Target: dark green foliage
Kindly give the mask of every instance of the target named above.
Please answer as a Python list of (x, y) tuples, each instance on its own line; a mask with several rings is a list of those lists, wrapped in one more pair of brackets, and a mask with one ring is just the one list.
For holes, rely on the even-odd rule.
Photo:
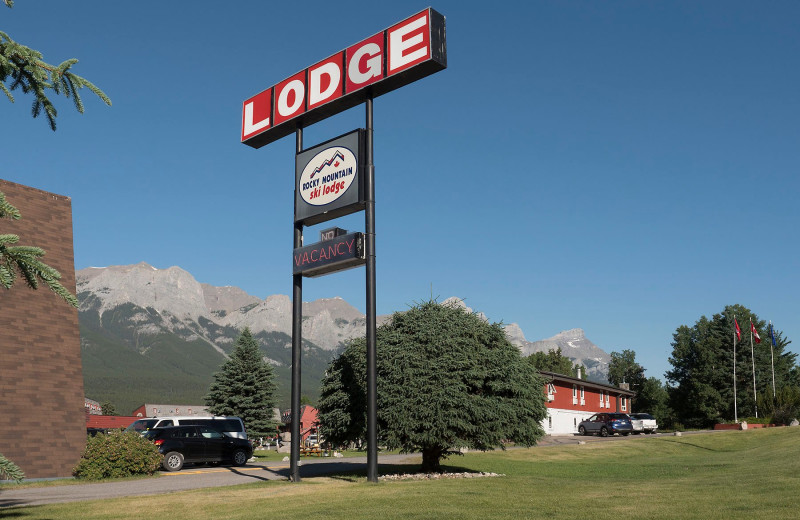
[(238, 339), (229, 359), (223, 364), (221, 370), (216, 373), (205, 400), (210, 412), (216, 415), (240, 416), (251, 436), (265, 436), (274, 434), (278, 424), (273, 420), (274, 396), (276, 388), (272, 366), (263, 359), (259, 346), (248, 328), (245, 328)]
[[(78, 59), (69, 59), (56, 66), (44, 62), (40, 52), (18, 43), (10, 38), (8, 34), (0, 31), (0, 89), (12, 103), (15, 99), (11, 92), (18, 89), (25, 94), (33, 94), (32, 114), (34, 118), (39, 116), (43, 110), (52, 130), (55, 131), (57, 111), (46, 93), (50, 91), (72, 100), (77, 112), (84, 113), (84, 107), (80, 95), (80, 90), (85, 87), (92, 91), (105, 103), (110, 106), (111, 102), (104, 92), (86, 79), (76, 75), (71, 70), (72, 66), (77, 63)], [(7, 6), (11, 7), (13, 2), (4, 0)]]
[(625, 349), (621, 353), (613, 351), (610, 355), (611, 359), (609, 363), (608, 378), (610, 384), (617, 386), (621, 383), (628, 383), (632, 391), (636, 392), (637, 396), (632, 399), (632, 407), (637, 410), (641, 410), (638, 396), (646, 379), (644, 374), (645, 370), (635, 359), (635, 351)]
[(136, 475), (152, 475), (161, 465), (162, 457), (157, 448), (153, 443), (134, 432), (125, 433), (118, 431), (113, 431), (108, 434), (89, 437), (86, 448), (78, 464), (73, 470), (73, 474), (76, 478), (90, 480), (98, 480), (106, 478), (118, 478)]
[(526, 358), (534, 367), (538, 371), (545, 371), (570, 376), (574, 376), (578, 365), (574, 365), (569, 357), (563, 355), (560, 346), (555, 350), (550, 349), (547, 353), (543, 352), (536, 352), (530, 355)]
[(101, 411), (102, 415), (113, 416), (119, 415), (118, 414), (115, 407), (110, 401), (106, 401), (101, 404)]
[(667, 389), (661, 381), (655, 377), (651, 377), (644, 380), (637, 392), (632, 410), (635, 412), (642, 412), (649, 413), (655, 417), (660, 427), (666, 427), (673, 422), (672, 412), (668, 405), (668, 396)]
[(625, 349), (622, 353), (614, 352), (610, 354), (611, 360), (609, 364), (608, 375), (609, 383), (616, 386), (624, 382), (631, 384), (631, 390), (637, 391), (645, 381), (644, 373), (645, 369), (635, 360), (635, 351)]
[[(19, 236), (14, 234), (0, 234), (0, 284), (6, 289), (11, 289), (17, 278), (20, 274), (30, 288), (38, 289), (40, 279), (54, 292), (72, 306), (77, 307), (78, 303), (76, 297), (60, 284), (61, 274), (55, 269), (44, 263), (41, 259), (45, 253), (42, 248), (31, 246), (18, 246)], [(21, 219), (21, 214), (14, 206), (7, 202), (4, 194), (0, 191), (0, 218)]]
[(18, 466), (1, 454), (0, 455), (0, 480), (10, 480), (18, 483), (24, 480), (24, 473)]
[(787, 385), (777, 389), (774, 396), (770, 390), (762, 395), (759, 395), (758, 402), (760, 414), (771, 417), (773, 423), (787, 425), (794, 419), (800, 418), (800, 387), (791, 385)]
[[(429, 301), (415, 306), (406, 312), (394, 314), (389, 322), (377, 329), (378, 399), (378, 429), (379, 445), (404, 452), (421, 451), (423, 456), (423, 471), (437, 471), (442, 458), (458, 453), (460, 448), (487, 450), (503, 446), (504, 441), (509, 440), (525, 446), (533, 445), (544, 434), (540, 423), (546, 416), (543, 388), (544, 383), (531, 364), (521, 357), (518, 349), (509, 343), (500, 324), (489, 324), (459, 307)], [(330, 366), (323, 384), (318, 416), (325, 439), (335, 444), (345, 444), (366, 438), (366, 347), (364, 338), (352, 342)]]
[[(742, 330), (742, 339), (736, 344), (736, 379), (738, 416), (755, 415), (756, 400), (753, 391), (753, 376), (749, 329), (751, 319), (764, 340), (754, 347), (757, 393), (761, 395), (772, 394), (771, 343), (767, 332), (767, 323), (742, 305), (731, 305), (709, 319), (703, 315), (692, 328), (682, 324), (673, 335), (673, 351), (669, 360), (673, 367), (665, 376), (672, 386), (669, 390), (669, 403), (679, 421), (690, 427), (705, 427), (717, 422), (734, 419), (733, 375), (734, 314)], [(774, 349), (776, 386), (781, 387), (789, 383), (791, 372), (795, 364), (796, 354), (784, 350), (791, 342), (784, 338), (780, 331), (775, 330), (777, 345)]]

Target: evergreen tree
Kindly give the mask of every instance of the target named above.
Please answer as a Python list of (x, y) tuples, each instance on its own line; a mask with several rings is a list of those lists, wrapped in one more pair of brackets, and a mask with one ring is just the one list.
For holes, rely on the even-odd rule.
[(113, 416), (119, 415), (118, 414), (115, 407), (110, 401), (106, 401), (101, 404), (101, 411), (102, 415)]
[[(511, 440), (525, 446), (533, 445), (543, 434), (540, 422), (547, 416), (544, 401), (544, 383), (531, 364), (521, 357), (518, 349), (509, 343), (500, 324), (489, 324), (460, 307), (429, 301), (412, 307), (408, 312), (394, 314), (390, 321), (377, 329), (378, 397), (378, 445), (404, 452), (422, 452), (424, 471), (439, 471), (441, 459), (459, 452), (460, 448), (487, 450), (502, 446), (503, 440)], [(350, 343), (339, 357), (332, 362), (323, 381), (319, 410), (319, 420), (326, 439), (334, 444), (344, 444), (366, 438), (366, 344), (362, 337)]]
[(624, 382), (631, 384), (631, 389), (635, 391), (639, 389), (646, 379), (644, 375), (645, 370), (636, 360), (634, 351), (625, 349), (621, 352), (613, 352), (610, 354), (611, 360), (609, 364), (608, 375), (609, 383), (616, 386)]
[[(52, 290), (71, 305), (77, 307), (78, 301), (59, 281), (62, 274), (39, 259), (46, 253), (42, 248), (31, 246), (18, 246), (19, 236), (14, 234), (0, 234), (0, 285), (7, 289), (11, 289), (19, 273), (31, 289), (38, 289), (40, 278)], [(21, 215), (17, 208), (7, 202), (4, 194), (0, 191), (0, 219), (7, 218), (14, 220), (20, 219)]]
[(645, 412), (654, 416), (661, 428), (673, 423), (672, 412), (668, 404), (668, 396), (667, 389), (661, 381), (655, 377), (651, 377), (644, 380), (635, 398), (635, 407), (631, 408), (635, 412)]
[(266, 436), (275, 434), (277, 425), (273, 418), (276, 386), (274, 382), (274, 374), (272, 366), (264, 360), (257, 342), (252, 336), (249, 328), (245, 328), (237, 340), (234, 349), (229, 358), (215, 375), (205, 400), (210, 412), (216, 415), (240, 416), (250, 436)]
[(635, 360), (635, 351), (626, 349), (621, 352), (613, 352), (610, 354), (611, 360), (609, 364), (608, 375), (608, 380), (610, 384), (617, 386), (621, 383), (628, 383), (631, 390), (637, 394), (632, 400), (632, 409), (641, 410), (639, 400), (639, 394), (646, 380), (644, 373), (645, 369)]
[[(728, 305), (721, 314), (716, 314), (710, 319), (703, 315), (692, 328), (682, 324), (673, 335), (673, 352), (669, 360), (674, 368), (666, 373), (667, 380), (673, 385), (669, 390), (669, 402), (678, 420), (688, 426), (705, 427), (717, 421), (734, 419), (733, 376), (733, 355), (734, 315), (740, 326), (743, 335), (736, 345), (736, 373), (737, 409), (739, 418), (756, 414), (756, 401), (753, 392), (753, 362), (755, 366), (757, 391), (759, 395), (772, 394), (772, 368), (770, 347), (771, 343), (766, 333), (768, 324), (742, 305)], [(775, 330), (776, 344), (774, 350), (776, 387), (782, 387), (791, 382), (790, 376), (795, 364), (796, 354), (784, 350), (790, 343), (779, 330)], [(750, 347), (750, 319), (765, 340), (753, 347), (754, 361)]]
[(526, 358), (534, 367), (538, 371), (544, 371), (571, 376), (576, 375), (576, 369), (578, 365), (574, 365), (569, 357), (563, 355), (560, 346), (555, 350), (551, 349), (546, 352), (536, 352), (530, 355)]
[[(110, 107), (111, 102), (105, 93), (85, 78), (78, 76), (71, 71), (72, 66), (77, 63), (78, 59), (69, 59), (56, 66), (44, 62), (42, 54), (11, 39), (9, 35), (0, 30), (0, 89), (12, 103), (16, 100), (11, 92), (19, 88), (24, 94), (33, 94), (32, 114), (34, 118), (39, 116), (43, 110), (51, 128), (55, 132), (57, 111), (47, 95), (48, 90), (71, 99), (79, 113), (84, 113), (84, 106), (80, 96), (80, 90), (85, 86)], [(13, 6), (13, 0), (2, 0), (9, 8)]]

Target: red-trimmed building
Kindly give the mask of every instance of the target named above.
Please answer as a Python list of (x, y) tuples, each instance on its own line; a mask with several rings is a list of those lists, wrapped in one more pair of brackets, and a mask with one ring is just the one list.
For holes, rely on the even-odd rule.
[(636, 394), (628, 389), (605, 384), (597, 383), (565, 375), (542, 371), (540, 373), (546, 380), (544, 389), (548, 414), (542, 425), (546, 434), (553, 435), (560, 435), (577, 433), (579, 423), (597, 412), (614, 412), (631, 413), (631, 399)]
[(86, 414), (86, 425), (87, 429), (100, 430), (122, 429), (126, 428), (140, 417), (134, 416), (112, 416), (102, 415)]
[[(309, 405), (301, 405), (300, 428), (301, 443), (304, 443), (310, 434), (317, 434), (319, 422), (317, 416), (317, 409)], [(282, 426), (279, 428), (283, 432), (290, 432), (292, 417), (292, 412), (290, 408), (281, 413)]]

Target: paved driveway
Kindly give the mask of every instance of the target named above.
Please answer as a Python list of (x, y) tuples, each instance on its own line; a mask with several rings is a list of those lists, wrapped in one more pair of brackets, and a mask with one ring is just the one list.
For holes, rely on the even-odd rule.
[[(154, 495), (194, 489), (235, 485), (257, 481), (278, 480), (287, 480), (289, 476), (289, 463), (251, 463), (241, 467), (214, 467), (202, 466), (188, 467), (176, 473), (162, 472), (161, 477), (120, 482), (112, 482), (77, 484), (58, 486), (10, 488), (0, 489), (0, 509), (18, 506), (26, 506), (131, 496)], [(367, 461), (365, 456), (340, 459), (301, 459), (300, 479), (317, 476), (365, 469)], [(384, 455), (379, 458), (380, 464), (397, 464), (419, 462), (419, 456), (409, 455)]]

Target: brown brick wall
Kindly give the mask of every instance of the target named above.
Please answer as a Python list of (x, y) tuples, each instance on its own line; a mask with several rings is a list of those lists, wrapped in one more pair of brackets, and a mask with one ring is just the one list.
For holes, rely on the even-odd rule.
[[(0, 287), (0, 415), (0, 452), (21, 467), (27, 478), (69, 477), (84, 448), (86, 440), (83, 382), (77, 309), (70, 306), (43, 284), (36, 290), (29, 289), (22, 278), (9, 290)], [(22, 220), (0, 219), (0, 232), (20, 235), (19, 245), (34, 245), (45, 249), (44, 262), (60, 271), (62, 284), (74, 294), (76, 289), (73, 246), (71, 198), (50, 193), (0, 179), (0, 191), (6, 195), (7, 201), (21, 212)]]

